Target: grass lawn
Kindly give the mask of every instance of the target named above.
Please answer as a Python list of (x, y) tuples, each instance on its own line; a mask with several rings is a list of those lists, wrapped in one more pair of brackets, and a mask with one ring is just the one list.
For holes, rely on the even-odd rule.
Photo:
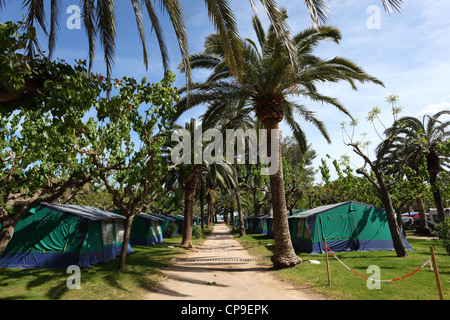
[[(67, 274), (65, 269), (28, 269), (24, 270), (0, 268), (0, 299), (39, 300), (108, 300), (112, 299), (117, 300), (123, 299), (130, 300), (142, 299), (145, 294), (153, 290), (158, 283), (161, 274), (160, 270), (171, 264), (170, 259), (186, 254), (186, 250), (180, 248), (181, 236), (174, 238), (165, 239), (162, 243), (150, 247), (139, 246), (131, 248), (135, 251), (127, 256), (125, 273), (117, 272), (118, 258), (108, 262), (81, 269), (81, 289), (68, 290), (67, 285), (67, 280), (71, 274)], [(194, 246), (202, 243), (204, 238), (193, 240)], [(206, 230), (207, 233), (211, 232), (212, 228)]]
[[(302, 258), (303, 262), (300, 267), (273, 271), (276, 275), (322, 294), (332, 299), (365, 300), (435, 300), (439, 299), (434, 273), (428, 265), (423, 269), (411, 276), (394, 282), (382, 282), (380, 289), (368, 289), (367, 280), (356, 275), (348, 270), (329, 253), (331, 281), (331, 286), (328, 286), (328, 281), (325, 254), (314, 254), (296, 253)], [(430, 246), (436, 242), (420, 239), (407, 239), (414, 251), (408, 251), (408, 258), (397, 258), (394, 251), (358, 252), (346, 252), (336, 253), (337, 257), (350, 268), (362, 275), (369, 277), (374, 273), (367, 273), (367, 268), (372, 265), (380, 267), (382, 280), (396, 279), (409, 274), (424, 264), (430, 257)], [(248, 233), (245, 238), (239, 238), (235, 232), (237, 239), (252, 255), (260, 257), (263, 264), (271, 264), (270, 258), (273, 254), (274, 246), (274, 239), (268, 239), (265, 235)], [(445, 300), (450, 300), (450, 257), (441, 246), (435, 246), (436, 257)], [(312, 264), (307, 261), (316, 259), (321, 264)]]

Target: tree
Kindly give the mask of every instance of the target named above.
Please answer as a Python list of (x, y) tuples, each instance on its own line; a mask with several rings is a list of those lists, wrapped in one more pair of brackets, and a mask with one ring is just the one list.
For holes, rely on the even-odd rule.
[[(377, 151), (377, 159), (372, 161), (369, 157), (363, 150), (365, 146), (361, 143), (353, 140), (353, 134), (350, 136), (345, 130), (345, 122), (341, 124), (343, 131), (349, 140), (345, 144), (352, 147), (353, 151), (364, 160), (364, 166), (356, 170), (357, 173), (362, 175), (375, 187), (381, 198), (386, 213), (389, 228), (393, 242), (394, 248), (398, 257), (407, 257), (406, 248), (403, 241), (393, 205), (391, 196), (389, 192), (389, 187), (401, 179), (402, 175), (400, 170), (397, 177), (394, 181), (388, 182), (382, 168), (382, 163), (385, 155), (393, 139), (397, 135), (397, 130), (392, 130), (388, 136), (386, 136)], [(392, 107), (392, 113), (394, 117), (394, 123), (396, 123), (398, 113), (402, 110), (396, 104), (399, 97), (392, 95), (386, 98), (386, 101), (390, 103)], [(380, 109), (376, 106), (369, 114), (368, 119), (373, 125), (375, 120), (379, 120)], [(354, 127), (358, 124), (354, 120), (350, 125)], [(366, 166), (370, 167), (371, 172), (366, 171)]]
[[(278, 164), (275, 174), (270, 174), (270, 189), (272, 193), (272, 204), (274, 212), (275, 252), (272, 261), (275, 267), (288, 267), (298, 265), (301, 261), (294, 252), (290, 238), (286, 210), (282, 165), (280, 150), (279, 121), (286, 120), (303, 150), (307, 148), (304, 133), (294, 118), (294, 112), (316, 126), (328, 141), (330, 141), (323, 123), (316, 118), (314, 113), (288, 98), (293, 95), (331, 104), (348, 115), (348, 111), (336, 99), (322, 95), (317, 90), (317, 83), (348, 81), (355, 90), (355, 81), (382, 84), (379, 80), (367, 74), (359, 67), (347, 59), (338, 57), (328, 60), (324, 60), (312, 55), (312, 50), (323, 40), (331, 40), (338, 43), (341, 36), (337, 29), (329, 27), (321, 27), (319, 31), (312, 29), (306, 30), (293, 37), (296, 47), (296, 53), (302, 64), (297, 68), (293, 68), (289, 61), (287, 49), (284, 44), (277, 36), (272, 25), (268, 33), (264, 31), (258, 17), (253, 17), (253, 24), (260, 46), (260, 51), (254, 42), (248, 39), (242, 41), (244, 52), (244, 69), (242, 78), (233, 78), (224, 58), (224, 53), (221, 49), (220, 38), (216, 35), (210, 35), (205, 42), (205, 51), (191, 56), (191, 68), (200, 68), (213, 70), (206, 82), (193, 85), (192, 91), (188, 97), (183, 97), (177, 105), (177, 116), (195, 105), (205, 103), (220, 109), (230, 104), (254, 113), (267, 131), (267, 140), (268, 156), (277, 160)], [(272, 140), (276, 144), (272, 148)]]
[[(122, 248), (120, 256), (118, 269), (124, 273), (130, 233), (133, 220), (138, 213), (145, 212), (156, 198), (164, 192), (161, 182), (165, 177), (175, 166), (171, 166), (161, 154), (167, 138), (166, 132), (170, 130), (172, 126), (171, 118), (174, 111), (173, 106), (178, 97), (176, 88), (171, 88), (175, 78), (174, 74), (169, 72), (161, 83), (153, 84), (148, 83), (145, 78), (139, 83), (133, 78), (116, 79), (112, 81), (106, 80), (104, 85), (108, 93), (114, 85), (120, 91), (116, 94), (108, 97), (100, 97), (95, 105), (97, 121), (91, 118), (87, 121), (82, 134), (73, 145), (73, 149), (82, 155), (86, 155), (90, 158), (96, 174), (111, 195), (114, 205), (126, 219)], [(137, 141), (132, 137), (137, 135)]]
[(445, 147), (450, 138), (450, 121), (439, 120), (446, 115), (450, 115), (450, 110), (444, 110), (432, 116), (426, 114), (421, 121), (414, 117), (404, 117), (400, 119), (390, 128), (386, 129), (386, 134), (389, 135), (396, 131), (399, 140), (402, 145), (400, 150), (406, 154), (414, 155), (417, 159), (416, 163), (421, 162), (420, 157), (425, 157), (426, 165), (434, 199), (440, 221), (444, 221), (445, 217), (444, 208), (444, 204), (441, 191), (439, 184), (439, 177), (444, 168), (450, 168), (449, 154)]
[[(0, 37), (2, 45), (0, 55), (1, 87), (9, 89), (13, 92), (22, 90), (25, 75), (35, 75), (39, 72), (52, 74), (42, 84), (41, 94), (26, 98), (27, 105), (15, 111), (3, 108), (0, 113), (0, 255), (13, 236), (15, 227), (21, 216), (40, 202), (50, 202), (56, 200), (70, 190), (76, 190), (93, 179), (94, 171), (87, 157), (76, 157), (70, 145), (78, 139), (83, 129), (83, 118), (101, 90), (98, 78), (89, 79), (82, 61), (74, 67), (61, 62), (55, 63), (43, 57), (39, 58), (40, 71), (28, 68), (22, 61), (16, 51), (21, 49), (25, 41), (33, 39), (35, 35), (32, 29), (25, 29), (21, 34), (20, 29), (21, 23), (8, 22), (0, 25)], [(23, 71), (15, 74), (8, 70), (9, 62), (13, 66), (20, 64)], [(11, 78), (5, 80), (6, 75)]]

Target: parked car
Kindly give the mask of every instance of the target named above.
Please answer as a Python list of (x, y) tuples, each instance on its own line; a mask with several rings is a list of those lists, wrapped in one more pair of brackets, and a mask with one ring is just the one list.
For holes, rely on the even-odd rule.
[(405, 216), (402, 215), (401, 218), (402, 222), (402, 226), (404, 230), (411, 229), (415, 228), (414, 227), (414, 221), (415, 221), (413, 217)]

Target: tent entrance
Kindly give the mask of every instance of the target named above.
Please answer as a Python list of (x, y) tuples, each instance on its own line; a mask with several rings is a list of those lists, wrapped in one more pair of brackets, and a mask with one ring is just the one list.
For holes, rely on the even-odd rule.
[(324, 239), (327, 239), (327, 244), (330, 249), (334, 251), (349, 251), (358, 250), (360, 247), (359, 239), (356, 227), (354, 214), (350, 212), (346, 214), (340, 214), (322, 215), (318, 216), (317, 223), (320, 231), (318, 234), (322, 237), (319, 240), (320, 249), (325, 252)]

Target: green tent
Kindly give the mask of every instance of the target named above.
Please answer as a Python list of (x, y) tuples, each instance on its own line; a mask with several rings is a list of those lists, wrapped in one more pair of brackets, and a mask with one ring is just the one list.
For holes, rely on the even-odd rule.
[[(0, 267), (37, 268), (61, 268), (73, 265), (88, 267), (93, 264), (108, 261), (118, 256), (121, 250), (124, 231), (124, 217), (116, 214), (91, 207), (83, 206), (41, 203), (23, 215), (17, 224), (13, 237), (0, 258)], [(131, 252), (130, 246), (127, 252)]]
[[(364, 251), (394, 250), (393, 243), (388, 224), (386, 214), (384, 210), (370, 205), (352, 201), (318, 207), (313, 209), (296, 214), (288, 218), (292, 242), (295, 248), (303, 252), (310, 253), (325, 253), (324, 240), (326, 238), (328, 247), (334, 252), (355, 250)], [(408, 242), (403, 238), (407, 250), (412, 250)]]
[(130, 243), (132, 246), (139, 245), (146, 246), (153, 245), (159, 243), (163, 241), (163, 234), (161, 225), (164, 221), (163, 219), (156, 217), (143, 213), (139, 213), (134, 217), (131, 229), (130, 236)]
[(177, 231), (175, 235), (176, 237), (180, 233), (182, 233), (182, 222), (180, 219), (176, 219), (174, 216), (170, 215), (166, 215), (151, 213), (149, 213), (149, 215), (163, 220), (161, 225), (162, 231), (164, 237), (168, 237), (167, 231), (167, 226), (172, 222), (173, 222), (178, 225), (177, 226)]
[[(270, 216), (266, 218), (267, 230), (267, 235), (268, 237), (273, 239), (274, 237), (273, 221), (273, 217), (271, 216)], [(306, 209), (295, 209), (294, 212), (294, 214), (296, 214), (300, 213), (304, 211), (306, 211)], [(289, 216), (289, 213), (288, 214)]]

